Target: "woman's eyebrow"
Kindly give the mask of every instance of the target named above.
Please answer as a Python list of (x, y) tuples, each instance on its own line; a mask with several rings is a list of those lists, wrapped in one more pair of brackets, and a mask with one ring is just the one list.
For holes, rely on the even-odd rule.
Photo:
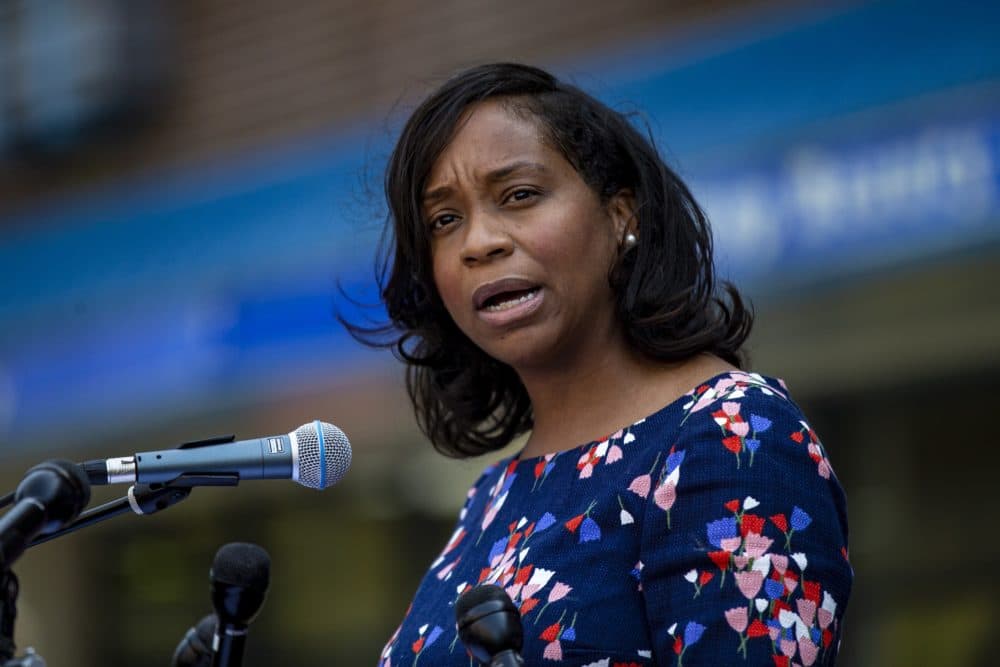
[(422, 205), (427, 206), (447, 198), (453, 191), (452, 186), (444, 185), (425, 192), (422, 198)]
[(485, 180), (490, 183), (495, 183), (524, 172), (546, 173), (549, 171), (547, 167), (540, 163), (529, 161), (517, 161), (488, 172), (485, 177)]
[[(530, 161), (518, 161), (497, 168), (486, 173), (483, 180), (489, 184), (493, 184), (523, 173), (533, 173), (545, 174), (550, 171), (544, 164)], [(422, 203), (426, 206), (446, 198), (453, 193), (453, 188), (449, 185), (443, 185), (424, 192)]]

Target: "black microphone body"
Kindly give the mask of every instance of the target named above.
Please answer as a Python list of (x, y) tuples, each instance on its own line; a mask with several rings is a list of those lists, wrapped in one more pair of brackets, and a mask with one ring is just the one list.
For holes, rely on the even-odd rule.
[(214, 651), (213, 656), (212, 667), (238, 667), (242, 664), (246, 641), (247, 628), (232, 624), (224, 627), (220, 626), (216, 634), (213, 646)]
[(265, 550), (255, 544), (245, 543), (229, 543), (218, 550), (210, 572), (210, 587), (212, 603), (218, 618), (218, 623), (213, 640), (213, 654), (212, 667), (234, 667), (242, 664), (248, 626), (257, 615), (265, 599), (269, 583), (270, 558)]
[(77, 517), (90, 500), (90, 483), (80, 466), (68, 461), (55, 460), (42, 463), (30, 469), (17, 487), (14, 498), (16, 503), (0, 520), (0, 568), (7, 568), (21, 555), (33, 539), (39, 534), (56, 530)]
[(525, 663), (520, 654), (512, 649), (509, 649), (501, 652), (493, 657), (490, 663), (490, 667), (524, 667)]
[(92, 460), (83, 464), (91, 483), (97, 485), (122, 483), (133, 484), (166, 484), (186, 475), (228, 475), (237, 480), (268, 479), (292, 479), (307, 487), (321, 489), (331, 486), (341, 479), (351, 462), (351, 447), (346, 435), (337, 427), (319, 420), (302, 426), (291, 433), (235, 442), (230, 438), (218, 438), (186, 444), (174, 449), (146, 451), (129, 456)]
[(484, 585), (474, 587), (462, 595), (456, 603), (455, 608), (459, 637), (466, 648), (478, 662), (491, 667), (523, 667), (525, 663), (520, 654), (523, 643), (523, 630), (520, 612), (503, 589), (494, 585)]

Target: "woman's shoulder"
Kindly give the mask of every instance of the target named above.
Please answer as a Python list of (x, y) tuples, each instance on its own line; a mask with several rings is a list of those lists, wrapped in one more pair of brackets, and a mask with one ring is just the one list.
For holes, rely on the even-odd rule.
[(821, 440), (792, 396), (784, 380), (754, 372), (730, 371), (716, 376), (694, 388), (677, 401), (673, 411), (666, 410), (660, 416), (661, 428), (671, 425), (674, 429), (666, 444), (674, 450), (694, 450), (687, 453), (721, 460), (747, 472), (760, 462), (765, 467), (794, 461), (815, 466), (820, 476), (830, 479), (832, 468)]
[(769, 413), (800, 417), (803, 413), (790, 397), (787, 387), (783, 380), (765, 375), (739, 370), (729, 370), (717, 374), (693, 386), (685, 393), (631, 426), (636, 427), (643, 425), (647, 431), (657, 431), (668, 437), (680, 437), (707, 422), (721, 425), (723, 416), (734, 417), (737, 424), (745, 418), (740, 414), (744, 406), (752, 406), (757, 413)]
[(717, 376), (693, 389), (681, 399), (679, 427), (688, 430), (696, 430), (698, 425), (713, 424), (723, 429), (727, 428), (742, 437), (744, 429), (767, 431), (776, 419), (784, 421), (805, 422), (805, 417), (800, 407), (794, 401), (785, 382), (781, 379), (754, 372), (740, 371), (731, 371)]
[(760, 374), (740, 371), (725, 374), (695, 389), (681, 406), (679, 425), (673, 441), (673, 450), (684, 452), (696, 481), (715, 480), (743, 490), (752, 495), (755, 491), (777, 493), (779, 488), (791, 494), (805, 493), (824, 503), (831, 500), (842, 514), (845, 498), (824, 444), (800, 408), (792, 398), (784, 381)]
[(786, 383), (781, 379), (755, 372), (740, 370), (731, 370), (719, 374), (700, 384), (685, 395), (686, 400), (682, 406), (686, 414), (698, 412), (718, 401), (729, 400), (738, 400), (754, 396), (779, 399), (786, 402), (791, 401)]
[(719, 434), (739, 435), (752, 440), (755, 432), (762, 433), (779, 421), (785, 429), (791, 424), (809, 430), (801, 411), (789, 396), (787, 387), (782, 380), (760, 374), (732, 369), (708, 377), (654, 411), (609, 435), (571, 452), (583, 456), (590, 454), (600, 458), (609, 450), (615, 456), (617, 446), (624, 450), (628, 458), (659, 458), (682, 449), (689, 443)]

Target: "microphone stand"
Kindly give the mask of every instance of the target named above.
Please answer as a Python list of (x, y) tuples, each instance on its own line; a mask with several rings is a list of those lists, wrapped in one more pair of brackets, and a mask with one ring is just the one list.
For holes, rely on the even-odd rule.
[(9, 566), (4, 566), (0, 572), (0, 666), (5, 667), (45, 667), (45, 661), (35, 653), (34, 649), (29, 647), (25, 655), (18, 658), (13, 658), (16, 647), (13, 637), (14, 631), (14, 624), (17, 614), (16, 603), (19, 592), (19, 584), (18, 579)]
[(90, 485), (82, 469), (69, 461), (53, 460), (35, 466), (28, 471), (14, 492), (3, 497), (0, 501), (5, 507), (13, 501), (18, 503), (2, 517), (0, 561), (0, 663), (5, 667), (45, 667), (45, 661), (30, 648), (23, 657), (15, 658), (14, 626), (17, 614), (16, 604), (20, 589), (19, 579), (10, 568), (30, 545), (29, 538), (35, 536), (49, 523), (59, 526), (79, 515), (81, 510), (90, 501)]
[(12, 658), (16, 647), (13, 640), (14, 624), (16, 616), (16, 602), (19, 591), (19, 583), (17, 577), (6, 565), (0, 572), (0, 664), (4, 664)]
[(82, 513), (76, 520), (57, 531), (39, 536), (28, 545), (29, 548), (124, 513), (131, 511), (139, 515), (152, 514), (172, 506), (187, 498), (193, 488), (197, 486), (237, 486), (239, 482), (238, 474), (185, 474), (167, 483), (137, 484), (132, 486), (125, 497), (107, 503)]
[[(234, 474), (188, 474), (166, 483), (132, 485), (125, 497), (102, 505), (80, 514), (78, 518), (57, 531), (38, 536), (25, 547), (29, 548), (121, 514), (130, 510), (140, 515), (152, 514), (172, 506), (189, 496), (193, 486), (237, 486), (240, 478)], [(13, 659), (16, 646), (13, 639), (15, 618), (17, 614), (16, 603), (19, 592), (19, 581), (7, 563), (0, 563), (0, 667), (45, 667), (45, 661), (29, 648), (24, 656)], [(0, 507), (9, 503), (11, 496), (0, 499)]]

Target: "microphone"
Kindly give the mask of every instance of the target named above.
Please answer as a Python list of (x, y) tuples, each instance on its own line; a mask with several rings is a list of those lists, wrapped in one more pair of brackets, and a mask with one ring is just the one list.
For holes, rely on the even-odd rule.
[(270, 558), (266, 551), (256, 544), (235, 542), (224, 545), (217, 552), (210, 571), (210, 588), (212, 602), (218, 621), (212, 644), (213, 654), (212, 667), (229, 667), (241, 664), (248, 626), (257, 615), (265, 599), (269, 583)]
[(37, 535), (57, 530), (77, 517), (90, 500), (90, 485), (86, 475), (79, 465), (63, 460), (53, 460), (44, 462), (29, 469), (17, 488), (14, 496), (15, 504), (0, 520), (0, 568), (7, 568), (18, 558)]
[(130, 456), (86, 461), (82, 465), (93, 485), (101, 485), (121, 483), (134, 484), (168, 483), (182, 476), (219, 475), (230, 477), (238, 481), (249, 479), (291, 479), (308, 488), (324, 489), (335, 484), (343, 477), (351, 463), (351, 446), (345, 434), (336, 426), (316, 420), (286, 434), (236, 442), (219, 438), (187, 444), (176, 449), (142, 452)]
[(468, 590), (454, 603), (459, 637), (463, 644), (478, 662), (489, 667), (523, 667), (525, 663), (520, 654), (523, 643), (523, 631), (520, 612), (503, 589), (495, 585), (481, 585)]
[(212, 646), (217, 624), (216, 614), (208, 614), (198, 621), (196, 625), (189, 629), (175, 650), (171, 664), (172, 667), (211, 667), (213, 653)]

